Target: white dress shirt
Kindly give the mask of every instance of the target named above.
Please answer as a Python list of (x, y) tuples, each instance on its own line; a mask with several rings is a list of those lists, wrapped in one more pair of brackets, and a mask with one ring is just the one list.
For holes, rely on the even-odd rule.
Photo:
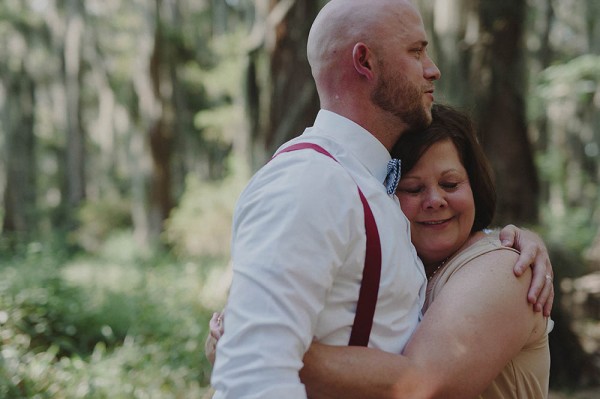
[(313, 127), (306, 130), (303, 135), (284, 144), (281, 149), (298, 142), (310, 142), (320, 145), (333, 155), (339, 163), (311, 149), (306, 149), (280, 154), (256, 173), (240, 197), (234, 214), (232, 251), (233, 279), (225, 314), (225, 333), (218, 343), (212, 383), (216, 390), (215, 399), (295, 399), (308, 397), (298, 375), (304, 354), (313, 339), (326, 344), (347, 345), (353, 323), (365, 258), (365, 242), (364, 212), (357, 190), (357, 183), (367, 199), (375, 218), (380, 236), (382, 257), (381, 281), (369, 346), (393, 353), (400, 353), (418, 323), (425, 295), (426, 279), (422, 265), (410, 240), (409, 222), (401, 211), (396, 197), (388, 195), (383, 184), (390, 155), (384, 146), (367, 131), (353, 122), (332, 112), (320, 110)]

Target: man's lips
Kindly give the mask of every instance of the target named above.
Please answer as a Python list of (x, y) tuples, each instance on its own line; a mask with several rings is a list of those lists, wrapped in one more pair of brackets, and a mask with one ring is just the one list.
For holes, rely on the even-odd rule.
[(425, 91), (425, 94), (429, 96), (432, 101), (434, 100), (434, 89), (432, 88), (430, 89)]

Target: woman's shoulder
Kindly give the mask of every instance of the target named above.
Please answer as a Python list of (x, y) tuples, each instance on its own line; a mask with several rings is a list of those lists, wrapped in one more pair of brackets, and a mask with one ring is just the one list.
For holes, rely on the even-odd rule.
[(512, 262), (512, 267), (518, 256), (519, 252), (513, 248), (504, 246), (501, 243), (497, 232), (485, 233), (480, 231), (471, 244), (463, 248), (451, 257), (447, 263), (447, 269), (452, 273), (472, 262), (479, 260), (483, 261), (493, 257), (496, 262), (499, 259), (506, 259), (507, 262)]
[[(522, 276), (516, 277), (513, 270), (519, 255), (517, 250), (502, 245), (497, 235), (486, 235), (469, 247), (464, 249), (463, 259), (458, 261), (455, 265), (449, 265), (453, 277), (461, 281), (474, 275), (479, 276), (478, 280), (485, 289), (486, 295), (499, 295), (499, 298), (503, 298), (521, 295), (525, 300), (532, 276), (531, 269), (526, 270)], [(547, 321), (541, 313), (534, 312), (530, 304), (529, 309), (526, 313), (532, 328), (528, 343), (529, 344), (547, 335)], [(498, 301), (511, 310), (509, 302)]]
[[(502, 245), (497, 235), (479, 233), (469, 244), (458, 251), (447, 260), (444, 266), (428, 283), (426, 304), (424, 310), (439, 296), (449, 283), (455, 283), (462, 284), (465, 279), (479, 284), (485, 284), (486, 280), (492, 279), (497, 283), (492, 286), (494, 291), (506, 289), (504, 281), (514, 276), (512, 269), (518, 257), (518, 252)], [(515, 280), (512, 284), (518, 284)]]

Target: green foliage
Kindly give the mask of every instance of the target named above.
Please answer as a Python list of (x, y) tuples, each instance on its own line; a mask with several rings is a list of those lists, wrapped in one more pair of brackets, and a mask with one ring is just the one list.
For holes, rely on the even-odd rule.
[[(202, 149), (206, 152), (212, 169), (208, 177), (213, 179), (225, 177), (230, 171), (226, 169), (227, 158), (235, 149), (236, 143), (243, 143), (247, 140), (244, 136), (247, 132), (246, 122), (244, 118), (244, 110), (242, 101), (244, 84), (243, 80), (245, 59), (244, 50), (242, 46), (245, 41), (240, 31), (234, 33), (217, 37), (211, 41), (211, 49), (220, 61), (218, 67), (210, 69), (203, 69), (195, 68), (191, 65), (186, 66), (185, 72), (186, 82), (202, 82), (202, 86), (206, 93), (208, 104), (203, 108), (198, 109), (193, 119), (193, 127), (199, 131), (202, 142)], [(243, 150), (243, 144), (237, 146)]]
[(213, 166), (222, 164), (224, 172), (208, 174), (214, 179), (206, 179), (194, 173), (188, 174), (183, 195), (165, 224), (164, 238), (177, 254), (184, 257), (213, 256), (228, 256), (233, 210), (237, 198), (248, 178), (248, 166), (244, 164), (244, 159), (235, 156), (235, 143), (245, 131), (243, 106), (238, 99), (242, 97), (243, 79), (243, 52), (241, 46), (245, 42), (240, 31), (231, 34), (217, 37), (211, 42), (211, 49), (219, 58), (219, 67), (208, 70), (203, 70), (192, 64), (186, 66), (184, 75), (187, 82), (199, 86), (201, 82), (212, 102), (209, 106), (198, 111), (194, 118), (194, 127), (200, 131), (204, 149)]
[[(15, 329), (31, 338), (29, 346), (33, 350), (45, 350), (52, 346), (56, 347), (59, 356), (70, 356), (76, 354), (88, 354), (98, 342), (110, 342), (115, 340), (114, 329), (103, 324), (103, 318), (109, 313), (104, 309), (94, 309), (80, 290), (65, 283), (62, 279), (46, 270), (24, 270), (20, 267), (18, 275), (26, 277), (24, 281), (19, 278), (13, 278), (11, 288), (7, 292), (2, 304), (4, 308), (13, 310), (8, 316)], [(125, 331), (117, 329), (121, 339), (124, 337)]]
[(164, 236), (166, 240), (173, 248), (177, 254), (185, 257), (205, 255), (216, 256), (227, 256), (229, 252), (229, 247), (231, 235), (231, 227), (235, 203), (241, 191), (243, 182), (238, 179), (232, 177), (216, 182), (202, 182), (190, 175), (186, 182), (186, 190), (180, 201), (179, 206), (171, 212), (169, 219), (166, 223)]
[[(555, 247), (570, 252), (578, 254), (583, 254), (586, 249), (590, 247), (597, 232), (597, 226), (589, 222), (592, 213), (588, 209), (578, 208), (569, 209), (564, 212), (553, 212), (550, 206), (546, 206), (542, 208), (543, 221), (542, 219), (543, 226), (548, 226), (544, 231), (544, 236), (548, 246)], [(578, 265), (573, 265), (578, 271), (584, 271), (580, 266), (583, 262), (581, 258)]]
[(216, 305), (211, 302), (209, 310), (202, 301), (206, 270), (223, 270), (223, 261), (218, 259), (181, 263), (167, 254), (149, 258), (136, 255), (134, 250), (112, 252), (117, 247), (135, 248), (131, 235), (120, 234), (116, 238), (107, 240), (111, 247), (99, 252), (104, 256), (64, 258), (63, 253), (38, 245), (17, 255), (2, 254), (5, 258), (0, 272), (0, 398), (177, 398), (200, 397), (206, 389), (210, 368), (202, 353), (209, 318)]
[[(600, 193), (594, 183), (583, 173), (574, 173), (569, 177), (568, 172), (566, 155), (563, 148), (552, 148), (537, 157), (538, 170), (542, 181), (548, 186), (549, 194), (549, 200), (541, 206), (541, 228), (548, 246), (563, 251), (582, 254), (592, 245), (594, 238), (598, 232), (598, 223), (594, 221), (599, 219)], [(585, 272), (583, 260), (581, 259), (569, 266), (573, 269), (569, 274), (580, 275)], [(570, 183), (581, 187), (576, 190), (569, 190)], [(573, 196), (570, 191), (586, 194)], [(599, 206), (588, 206), (595, 203)]]
[[(530, 98), (530, 107), (533, 118), (542, 120), (546, 118), (550, 123), (545, 127), (548, 131), (536, 158), (539, 174), (548, 198), (542, 209), (542, 222), (546, 229), (549, 242), (566, 250), (581, 254), (592, 244), (600, 222), (600, 190), (598, 186), (598, 145), (600, 137), (597, 127), (600, 120), (596, 117), (599, 106), (598, 97), (600, 90), (600, 55), (585, 54), (565, 62), (548, 67), (537, 77), (535, 90)], [(575, 265), (575, 269), (583, 271)]]
[(101, 200), (89, 201), (84, 203), (78, 212), (78, 229), (74, 232), (70, 238), (73, 243), (89, 251), (97, 251), (110, 234), (117, 230), (130, 227), (132, 223), (131, 218), (130, 201), (120, 198), (112, 197)]
[(548, 67), (540, 76), (538, 89), (538, 93), (543, 97), (548, 99), (572, 96), (578, 96), (581, 98), (588, 98), (596, 92), (597, 87), (600, 82), (600, 55), (586, 54), (564, 63), (558, 64)]

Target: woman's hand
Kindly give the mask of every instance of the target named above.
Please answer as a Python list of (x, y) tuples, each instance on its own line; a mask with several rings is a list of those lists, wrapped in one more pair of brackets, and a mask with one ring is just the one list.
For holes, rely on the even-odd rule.
[(211, 365), (214, 365), (216, 354), (216, 346), (218, 341), (221, 337), (224, 331), (223, 319), (224, 315), (223, 312), (215, 312), (209, 322), (209, 330), (210, 332), (205, 343), (205, 354)]
[(519, 228), (513, 225), (509, 225), (500, 230), (500, 239), (503, 245), (508, 247), (512, 247), (520, 251), (521, 254), (514, 268), (515, 275), (521, 276), (528, 267), (532, 267), (533, 277), (528, 293), (528, 301), (533, 304), (536, 311), (543, 311), (544, 317), (549, 317), (551, 312), (554, 298), (553, 276), (554, 275), (546, 246), (539, 236), (531, 231)]

